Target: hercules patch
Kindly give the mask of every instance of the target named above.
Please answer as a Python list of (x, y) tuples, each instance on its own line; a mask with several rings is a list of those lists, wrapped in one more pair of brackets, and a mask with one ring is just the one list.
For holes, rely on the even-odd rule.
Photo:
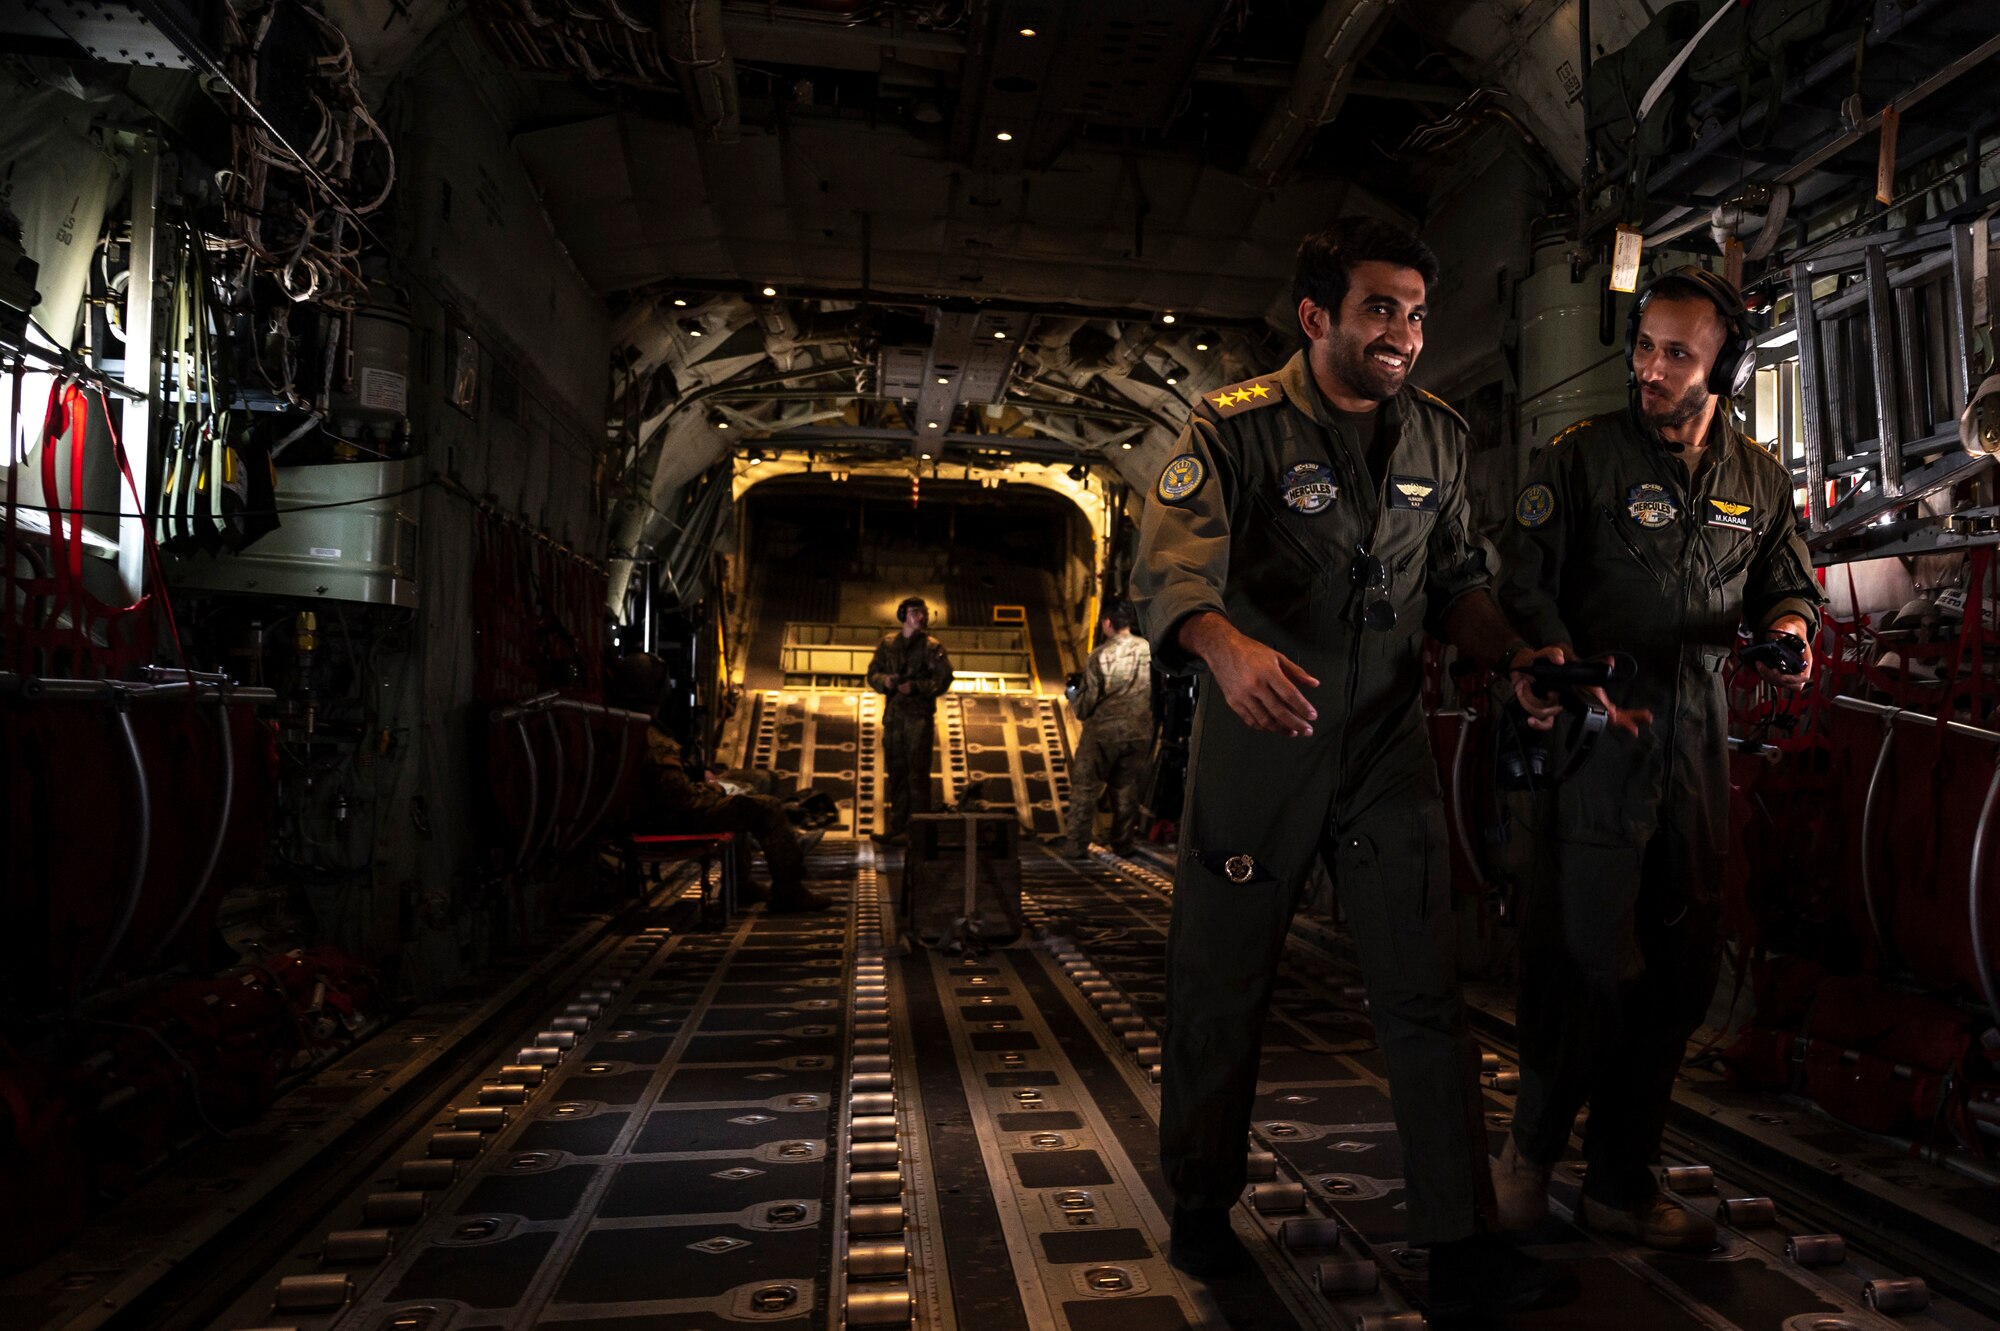
[(1387, 498), (1389, 508), (1429, 512), (1437, 512), (1439, 507), (1437, 483), (1427, 478), (1391, 475), (1388, 479)]
[(1199, 489), (1205, 478), (1205, 467), (1199, 457), (1190, 453), (1176, 456), (1164, 467), (1157, 484), (1157, 495), (1163, 503), (1176, 503), (1189, 497)]
[(1627, 494), (1626, 505), (1629, 516), (1640, 526), (1650, 529), (1662, 528), (1677, 520), (1680, 514), (1679, 502), (1667, 487), (1655, 482), (1642, 482), (1632, 487)]
[(1753, 531), (1752, 506), (1716, 498), (1706, 500), (1706, 525), (1745, 532)]
[(1522, 490), (1518, 498), (1515, 515), (1518, 523), (1525, 528), (1539, 527), (1547, 522), (1555, 511), (1555, 498), (1551, 489), (1546, 485), (1537, 483), (1529, 486)]
[(1338, 497), (1337, 487), (1333, 484), (1331, 467), (1324, 463), (1300, 462), (1285, 469), (1280, 482), (1280, 493), (1285, 504), (1296, 512), (1308, 515), (1320, 513), (1329, 507)]

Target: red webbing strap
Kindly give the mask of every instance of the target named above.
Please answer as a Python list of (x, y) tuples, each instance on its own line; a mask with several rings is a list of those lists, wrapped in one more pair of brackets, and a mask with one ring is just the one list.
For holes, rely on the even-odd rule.
[[(140, 519), (142, 538), (174, 645), (177, 660), (185, 672), (189, 667), (160, 560), (158, 546), (151, 524), (145, 521), (145, 506), (116, 426), (112, 421), (108, 394), (101, 387), (98, 392), (115, 460)], [(137, 608), (149, 599), (150, 593), (143, 593), (133, 605), (115, 613), (122, 614)]]
[(18, 536), (17, 501), (17, 472), (21, 454), (20, 421), (25, 369), (24, 358), (16, 358), (11, 377), (11, 405), (7, 423), (8, 460), (6, 481), (4, 549), (0, 554), (4, 559), (4, 601), (0, 601), (0, 622), (7, 625), (8, 646), (17, 658), (13, 663), (19, 671), (22, 645), (12, 622), (15, 614), (17, 586)]

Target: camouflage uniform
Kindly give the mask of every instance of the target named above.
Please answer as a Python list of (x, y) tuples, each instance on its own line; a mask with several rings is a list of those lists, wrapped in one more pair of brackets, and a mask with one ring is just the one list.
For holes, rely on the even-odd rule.
[(1076, 856), (1086, 852), (1099, 799), (1107, 784), (1112, 794), (1113, 818), (1110, 844), (1121, 852), (1130, 845), (1138, 815), (1139, 787), (1154, 736), (1151, 703), (1151, 648), (1143, 636), (1126, 631), (1100, 644), (1092, 653), (1082, 674), (1081, 687), (1072, 705), (1083, 726), (1071, 771), (1072, 786), (1065, 851)]
[[(904, 832), (911, 814), (927, 812), (930, 808), (935, 699), (950, 689), (954, 675), (944, 647), (922, 630), (907, 637), (899, 631), (887, 634), (876, 649), (868, 670), (869, 686), (887, 697), (883, 721), (883, 757), (887, 780), (889, 809), (886, 829), (892, 834)], [(909, 695), (900, 694), (896, 685), (906, 682), (913, 686)]]
[(665, 834), (690, 834), (727, 831), (750, 834), (763, 852), (771, 875), (771, 900), (779, 906), (799, 901), (804, 895), (804, 857), (795, 830), (778, 799), (762, 795), (731, 795), (714, 784), (690, 778), (679, 744), (656, 726), (648, 729), (648, 764), (639, 795), (636, 822), (640, 830)]

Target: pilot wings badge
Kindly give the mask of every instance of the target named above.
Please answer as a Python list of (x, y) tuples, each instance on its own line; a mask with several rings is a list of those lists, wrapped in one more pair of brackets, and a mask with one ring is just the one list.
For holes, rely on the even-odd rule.
[(1708, 509), (1706, 525), (1747, 532), (1753, 530), (1752, 515), (1752, 506), (1716, 498), (1711, 498), (1707, 501)]
[(1389, 508), (1415, 511), (1434, 512), (1438, 510), (1438, 487), (1435, 481), (1428, 478), (1392, 475), (1388, 479), (1387, 499)]

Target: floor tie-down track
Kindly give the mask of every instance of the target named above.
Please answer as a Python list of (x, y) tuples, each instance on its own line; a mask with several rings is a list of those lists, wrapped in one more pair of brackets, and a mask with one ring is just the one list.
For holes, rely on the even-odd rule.
[[(1202, 1328), (1394, 1331), (1423, 1326), (1424, 1254), (1403, 1243), (1401, 1160), (1363, 996), (1350, 985), (1347, 963), (1313, 925), (1298, 929), (1272, 1012), (1254, 1114), (1250, 1190), (1232, 1219), (1258, 1259), (1251, 1275), (1203, 1287), (1166, 1263), (1168, 1196), (1157, 1164), (1158, 1075), (1169, 882), (1153, 863), (1109, 856), (1078, 864), (1032, 850), (1024, 868), (1029, 913), (1042, 939), (975, 957), (900, 952), (886, 933), (894, 866), (871, 847), (842, 839), (812, 857), (813, 885), (838, 901), (827, 915), (775, 918), (757, 912), (710, 931), (684, 913), (609, 944), (589, 976), (550, 998), (545, 1018), (466, 1082), (272, 1269), (211, 1325), (221, 1331), (282, 1325), (306, 1331), (481, 1331), (532, 1326), (570, 1331), (701, 1331), (907, 1326), (1005, 1331), (1179, 1331)], [(1654, 1255), (1586, 1235), (1567, 1223), (1578, 1176), (1557, 1171), (1557, 1221), (1534, 1239), (1541, 1255), (1575, 1263), (1585, 1292), (1572, 1307), (1513, 1318), (1517, 1327), (1838, 1331), (1995, 1325), (1945, 1299), (1890, 1314), (1912, 1292), (1859, 1241), (1827, 1266), (1795, 1261), (1787, 1240), (1818, 1230), (1786, 1196), (1759, 1203), (1725, 1167), (1708, 1172), (1677, 1138), (1668, 1160), (1691, 1205), (1728, 1209), (1723, 1248), (1708, 1258)], [(1505, 1048), (1494, 1049), (1488, 1116), (1496, 1147), (1512, 1110)]]

